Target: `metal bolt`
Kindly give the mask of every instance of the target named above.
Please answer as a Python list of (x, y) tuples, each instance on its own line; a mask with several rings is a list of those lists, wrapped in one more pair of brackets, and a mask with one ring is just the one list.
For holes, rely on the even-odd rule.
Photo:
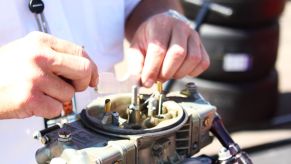
[(132, 91), (131, 104), (134, 106), (140, 105), (137, 103), (139, 103), (138, 100), (138, 86), (134, 85), (133, 87), (132, 85)]
[(181, 90), (181, 92), (180, 93), (184, 95), (189, 97), (190, 96), (194, 93), (197, 93), (197, 87), (195, 83), (191, 82), (189, 84), (188, 82), (185, 86), (185, 89)]
[[(218, 154), (218, 160), (220, 161), (224, 161), (227, 162), (225, 161), (229, 162), (233, 160), (233, 156), (231, 155), (230, 151), (223, 147), (224, 148), (221, 148)], [(233, 163), (232, 161), (231, 163)]]
[(62, 142), (66, 142), (71, 141), (72, 137), (71, 136), (71, 132), (69, 130), (65, 129), (60, 129), (62, 130), (59, 130), (58, 134), (59, 138), (58, 136), (58, 141)]
[(154, 156), (158, 157), (162, 156), (163, 152), (163, 148), (162, 145), (158, 144), (154, 144), (152, 147), (152, 152)]
[(196, 92), (197, 91), (197, 87), (195, 83), (193, 82), (188, 83), (186, 84), (186, 88), (191, 92)]
[(47, 144), (49, 142), (49, 138), (46, 136), (44, 136), (40, 138), (40, 142), (43, 144)]
[(119, 113), (117, 112), (112, 112), (112, 125), (115, 126), (119, 126)]

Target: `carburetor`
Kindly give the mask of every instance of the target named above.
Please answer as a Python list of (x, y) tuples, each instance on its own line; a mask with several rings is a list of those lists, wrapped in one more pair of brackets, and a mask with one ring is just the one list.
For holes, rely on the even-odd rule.
[[(42, 148), (38, 149), (36, 153), (36, 161), (39, 163), (76, 163), (81, 164), (85, 163), (112, 164), (122, 163), (127, 164), (165, 164), (188, 163), (252, 163), (246, 153), (242, 152), (237, 144), (234, 143), (223, 126), (219, 117), (216, 112), (216, 108), (210, 104), (198, 93), (195, 83), (188, 83), (183, 90), (175, 92), (163, 93), (162, 83), (157, 83), (157, 89), (151, 94), (139, 93), (139, 88), (133, 85), (131, 93), (117, 94), (98, 98), (87, 106), (77, 117), (76, 121), (53, 126), (38, 132), (35, 137), (40, 140), (46, 145)], [(209, 157), (190, 157), (212, 141), (210, 130), (218, 138), (224, 147), (224, 151), (220, 153), (220, 158), (216, 160)]]

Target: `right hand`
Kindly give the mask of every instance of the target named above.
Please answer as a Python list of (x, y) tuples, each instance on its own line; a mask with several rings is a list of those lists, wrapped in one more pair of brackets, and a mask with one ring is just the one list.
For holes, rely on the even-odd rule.
[(15, 118), (24, 118), (32, 116), (41, 116), (47, 118), (51, 118), (59, 115), (63, 108), (62, 103), (71, 99), (75, 91), (80, 91), (85, 90), (88, 86), (96, 87), (98, 79), (98, 74), (97, 67), (92, 61), (82, 47), (76, 45), (72, 43), (54, 37), (50, 35), (39, 32), (32, 32), (25, 37), (10, 43), (0, 48), (0, 119)]

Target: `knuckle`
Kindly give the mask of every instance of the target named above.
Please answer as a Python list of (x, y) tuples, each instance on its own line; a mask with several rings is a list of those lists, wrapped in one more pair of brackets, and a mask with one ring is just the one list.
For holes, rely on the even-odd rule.
[(176, 79), (180, 79), (186, 75), (181, 75), (177, 74), (179, 75), (174, 75), (173, 78)]
[(202, 60), (202, 56), (199, 54), (200, 55), (196, 54), (189, 54), (188, 59), (189, 61), (194, 63), (198, 63)]
[(62, 91), (62, 101), (67, 101), (71, 100), (72, 96), (73, 98), (74, 92), (74, 88), (70, 85), (65, 83), (65, 84), (64, 86), (60, 86), (60, 88)]
[(196, 40), (200, 40), (200, 37), (197, 31), (193, 30), (191, 32), (192, 37)]
[(161, 26), (166, 25), (167, 25), (167, 23), (172, 19), (168, 19), (170, 18), (166, 15), (162, 14), (158, 14), (158, 15), (153, 16), (151, 20), (150, 18), (151, 21), (150, 22), (149, 20), (150, 24), (154, 24), (155, 25), (157, 23), (159, 23), (159, 25), (163, 25)]
[(85, 52), (81, 46), (75, 45), (74, 48), (75, 48), (73, 54), (75, 54), (77, 56), (88, 57), (87, 53)]
[(33, 31), (29, 33), (26, 35), (27, 38), (32, 39), (37, 39), (41, 37), (42, 37), (43, 33), (39, 31)]
[(203, 71), (207, 69), (209, 66), (210, 65), (210, 61), (208, 60), (203, 60), (200, 65), (200, 66)]
[(48, 117), (46, 118), (53, 118), (61, 114), (62, 109), (62, 107), (63, 109), (62, 104), (57, 104), (57, 106), (56, 104), (54, 108), (51, 108), (54, 110), (50, 110), (49, 113)]
[(172, 77), (170, 77), (166, 75), (160, 75), (158, 79), (160, 82), (164, 82), (170, 79)]
[(45, 53), (44, 50), (36, 50), (36, 51), (32, 58), (33, 62), (34, 63), (39, 67), (43, 69), (44, 68), (46, 68), (49, 64), (50, 63), (54, 62), (53, 61), (53, 56), (51, 55), (47, 55), (46, 51)]
[(175, 60), (184, 59), (186, 55), (186, 51), (183, 47), (176, 45), (178, 46), (174, 46), (173, 49), (173, 59)]
[(37, 111), (38, 115), (42, 115), (40, 116), (50, 119), (60, 115), (63, 108), (63, 107), (62, 103), (56, 100), (57, 101), (54, 101), (50, 103), (44, 103), (40, 105), (44, 106), (40, 109), (37, 110), (43, 110), (41, 111)]
[(60, 104), (56, 105), (55, 105), (50, 108), (49, 111), (46, 112), (43, 117), (48, 118), (46, 119), (51, 119), (60, 115), (62, 110), (62, 105)]
[(158, 73), (159, 72), (154, 69), (150, 69), (152, 70), (149, 70), (146, 74), (147, 79), (151, 79), (155, 80), (157, 77)]
[(29, 32), (31, 33), (27, 34), (27, 38), (30, 40), (34, 41), (38, 43), (43, 43), (48, 40), (49, 37), (47, 37), (48, 35), (44, 33), (37, 31), (32, 31), (34, 32)]
[(81, 82), (83, 83), (79, 82), (78, 85), (75, 85), (75, 89), (77, 92), (84, 91), (88, 86), (89, 82), (85, 81), (87, 82)]
[(158, 42), (157, 41), (154, 45), (153, 43), (152, 49), (152, 53), (156, 55), (162, 55), (166, 54), (166, 48), (164, 48), (162, 44)]
[(27, 114), (27, 115), (32, 116), (33, 114), (33, 110), (36, 109), (42, 108), (41, 107), (40, 102), (42, 101), (38, 101), (38, 97), (34, 95), (33, 91), (32, 90), (32, 89), (29, 91), (24, 95), (23, 94), (20, 100), (21, 103), (20, 104), (19, 109), (24, 109)]
[(33, 77), (31, 78), (31, 82), (32, 86), (31, 87), (31, 91), (34, 91), (32, 90), (37, 89), (38, 86), (42, 83), (47, 80), (47, 75), (43, 72), (42, 71), (40, 72), (35, 73)]
[(179, 19), (179, 23), (176, 24), (176, 28), (180, 28), (178, 29), (184, 32), (184, 33), (191, 34), (193, 30), (192, 30), (190, 26), (184, 22), (180, 20)]
[(91, 72), (93, 68), (94, 67), (92, 62), (88, 59), (87, 58), (83, 58), (80, 70), (82, 73), (83, 77), (91, 76)]

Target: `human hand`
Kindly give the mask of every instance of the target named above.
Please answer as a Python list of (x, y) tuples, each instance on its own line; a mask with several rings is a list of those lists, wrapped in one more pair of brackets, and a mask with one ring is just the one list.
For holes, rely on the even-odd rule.
[(152, 86), (154, 82), (159, 81), (163, 82), (172, 78), (177, 79), (181, 78), (187, 75), (193, 76), (197, 76), (209, 67), (209, 58), (207, 53), (201, 42), (198, 34), (186, 23), (180, 20), (165, 14), (159, 14), (150, 18), (139, 27), (134, 36), (128, 51), (130, 72), (134, 74), (141, 73), (141, 81), (144, 86), (148, 87)]
[(85, 89), (89, 86), (94, 87), (97, 85), (98, 76), (97, 67), (91, 60), (83, 49), (83, 48), (67, 41), (58, 39), (50, 35), (38, 32), (33, 32), (22, 38), (0, 48), (0, 74), (1, 78), (0, 83), (0, 119), (11, 118), (23, 118), (35, 115), (50, 118), (57, 116), (62, 112), (62, 103), (71, 99), (75, 91), (81, 91)]

